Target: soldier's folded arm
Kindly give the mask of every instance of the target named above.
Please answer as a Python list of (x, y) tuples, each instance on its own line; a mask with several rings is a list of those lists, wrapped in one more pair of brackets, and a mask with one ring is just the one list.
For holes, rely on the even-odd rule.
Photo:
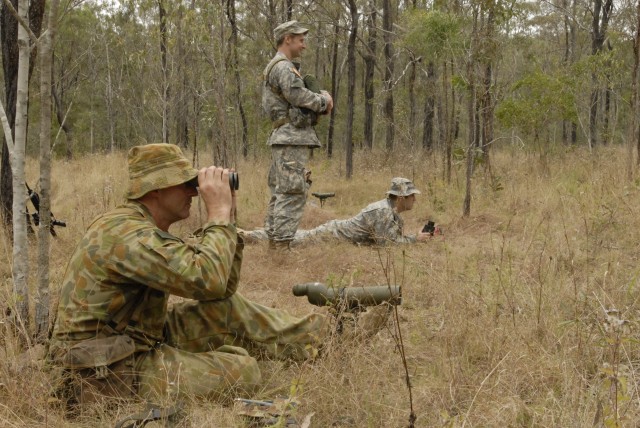
[(283, 95), (290, 104), (297, 107), (306, 108), (319, 113), (324, 112), (327, 108), (328, 99), (323, 95), (316, 93), (306, 88), (302, 79), (291, 71), (287, 71), (279, 74), (279, 84)]
[[(241, 254), (236, 256), (236, 250), (241, 252), (241, 248), (237, 248), (237, 233), (234, 225), (209, 223), (203, 229), (203, 236), (198, 244), (190, 245), (171, 235), (158, 229), (147, 230), (138, 241), (137, 257), (118, 262), (120, 271), (123, 267), (128, 271), (128, 276), (134, 281), (171, 294), (186, 298), (198, 300), (210, 300), (228, 297), (236, 291), (240, 266), (232, 266), (241, 262)], [(235, 279), (231, 276), (235, 270)]]

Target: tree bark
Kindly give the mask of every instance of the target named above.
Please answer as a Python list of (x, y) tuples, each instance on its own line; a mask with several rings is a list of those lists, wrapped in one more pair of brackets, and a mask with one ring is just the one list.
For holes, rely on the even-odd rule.
[(38, 233), (38, 290), (35, 301), (35, 316), (36, 330), (35, 335), (37, 343), (44, 343), (48, 340), (49, 320), (49, 261), (51, 216), (50, 201), (51, 173), (51, 125), (52, 107), (51, 102), (52, 48), (57, 28), (57, 20), (59, 0), (51, 0), (47, 27), (48, 31), (42, 37), (40, 49), (41, 94), (40, 153), (40, 223)]
[(478, 40), (478, 33), (477, 29), (478, 19), (478, 10), (476, 5), (473, 9), (473, 27), (471, 37), (471, 41), (470, 52), (467, 65), (467, 76), (469, 84), (467, 114), (468, 112), (468, 142), (466, 164), (465, 198), (463, 204), (463, 217), (469, 217), (471, 210), (471, 184), (474, 166), (475, 150), (477, 146), (477, 133), (478, 126), (477, 122), (476, 99), (475, 76), (475, 64), (477, 52)]
[(364, 57), (364, 66), (365, 70), (364, 81), (364, 146), (369, 149), (373, 149), (374, 129), (374, 100), (375, 94), (374, 77), (376, 61), (376, 56), (377, 44), (376, 40), (377, 34), (376, 28), (377, 14), (376, 4), (375, 0), (371, 0), (366, 20), (367, 24), (367, 44), (368, 50)]
[(176, 98), (175, 120), (176, 128), (176, 145), (184, 148), (188, 148), (189, 138), (188, 120), (189, 106), (188, 100), (189, 86), (189, 74), (187, 69), (191, 61), (185, 49), (185, 31), (183, 23), (183, 6), (181, 2), (178, 6), (178, 14), (176, 34), (177, 56), (177, 73), (181, 83), (177, 85)]
[(384, 115), (386, 123), (386, 149), (390, 152), (394, 146), (395, 127), (394, 118), (393, 79), (394, 71), (394, 52), (392, 36), (393, 22), (391, 0), (383, 0), (383, 32), (385, 65), (384, 86), (385, 93), (384, 110)]
[[(18, 65), (18, 22), (11, 12), (3, 2), (0, 11), (0, 36), (2, 47), (2, 60), (4, 75), (6, 116), (12, 131), (15, 125)], [(9, 150), (5, 141), (2, 145), (2, 149), (0, 165), (0, 220), (4, 220), (4, 225), (11, 226), (12, 222), (13, 190), (12, 185), (13, 181)], [(45, 0), (31, 0), (29, 8), (29, 23), (31, 30), (36, 36), (40, 34), (45, 5)], [(14, 7), (17, 8), (18, 0), (10, 0)], [(30, 64), (29, 77), (33, 67)], [(33, 49), (32, 56), (37, 52)]]
[[(633, 47), (634, 63), (632, 71), (632, 82), (631, 111), (630, 140), (631, 153), (633, 150), (633, 145), (635, 145), (637, 152), (636, 165), (640, 165), (640, 132), (639, 125), (640, 109), (638, 93), (638, 80), (640, 68), (640, 1), (637, 1), (636, 8), (636, 28)], [(630, 169), (630, 176), (631, 174), (631, 167)]]
[(159, 17), (160, 45), (161, 60), (162, 80), (162, 143), (169, 143), (169, 128), (168, 124), (169, 118), (169, 84), (167, 64), (167, 18), (166, 9), (164, 4), (164, 0), (157, 0), (158, 5)]
[[(29, 33), (20, 25), (18, 31), (18, 52), (19, 50), (15, 127), (14, 131), (15, 135), (14, 145), (11, 155), (11, 165), (13, 176), (13, 190), (15, 197), (13, 201), (13, 235), (14, 239), (13, 248), (13, 288), (16, 305), (16, 313), (13, 313), (16, 328), (22, 328), (25, 339), (28, 340), (30, 328), (28, 280), (28, 270), (29, 264), (28, 251), (26, 214), (26, 204), (27, 196), (25, 184), (25, 156), (27, 125), (29, 65), (30, 59)], [(18, 0), (18, 13), (28, 24), (28, 0)]]
[(348, 105), (347, 106), (347, 115), (345, 139), (346, 155), (346, 179), (352, 178), (353, 172), (353, 125), (355, 105), (355, 93), (356, 67), (355, 46), (358, 28), (358, 10), (355, 0), (349, 0), (349, 8), (351, 20), (350, 36), (348, 41), (347, 52), (348, 77), (347, 94)]
[(331, 112), (330, 116), (327, 139), (327, 154), (328, 158), (331, 158), (333, 153), (333, 145), (335, 125), (335, 117), (336, 105), (338, 98), (338, 77), (337, 72), (339, 27), (336, 23), (334, 27), (334, 37), (332, 49), (332, 61), (331, 84), (331, 92), (334, 102), (334, 107)]
[(232, 63), (236, 86), (236, 104), (239, 112), (242, 125), (242, 146), (241, 148), (243, 157), (246, 159), (248, 155), (248, 123), (242, 101), (242, 91), (239, 62), (238, 57), (238, 31), (236, 17), (235, 4), (235, 0), (227, 0), (227, 15), (231, 28), (231, 35)]
[(433, 149), (433, 135), (435, 111), (435, 81), (436, 77), (435, 72), (435, 67), (433, 61), (429, 61), (427, 65), (426, 75), (427, 83), (426, 85), (427, 93), (425, 97), (424, 118), (422, 145), (423, 149), (430, 151)]
[[(596, 57), (602, 50), (606, 36), (609, 20), (613, 5), (613, 0), (604, 0), (593, 0), (592, 37), (592, 55)], [(599, 90), (598, 77), (594, 71), (592, 74), (592, 86), (590, 99), (589, 128), (589, 146), (592, 148), (596, 146), (598, 142), (598, 131), (597, 127), (599, 104)]]

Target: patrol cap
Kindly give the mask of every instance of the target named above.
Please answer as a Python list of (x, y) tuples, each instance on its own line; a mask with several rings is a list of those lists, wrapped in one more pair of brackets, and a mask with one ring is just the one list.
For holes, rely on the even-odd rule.
[(274, 29), (274, 36), (276, 41), (278, 41), (283, 37), (288, 34), (304, 34), (308, 33), (309, 29), (302, 27), (296, 20), (292, 20), (281, 24)]
[(389, 195), (404, 196), (408, 196), (412, 194), (420, 194), (421, 192), (417, 190), (413, 182), (408, 179), (400, 177), (396, 177), (391, 180), (391, 185), (390, 190), (386, 192)]
[(197, 177), (198, 172), (185, 157), (178, 146), (171, 144), (148, 144), (131, 148), (128, 154), (129, 184), (126, 199), (137, 199), (151, 191), (166, 188), (184, 183)]

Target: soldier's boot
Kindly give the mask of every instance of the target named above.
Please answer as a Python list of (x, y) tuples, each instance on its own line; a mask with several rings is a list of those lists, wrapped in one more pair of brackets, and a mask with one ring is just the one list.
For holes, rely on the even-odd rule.
[(274, 252), (282, 254), (286, 254), (290, 252), (291, 250), (290, 246), (291, 242), (290, 240), (280, 241), (276, 241), (270, 240), (269, 243), (269, 249), (274, 251)]

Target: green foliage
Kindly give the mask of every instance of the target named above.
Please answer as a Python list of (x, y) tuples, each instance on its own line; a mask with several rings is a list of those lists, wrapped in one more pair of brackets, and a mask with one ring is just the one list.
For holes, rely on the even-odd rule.
[(496, 110), (496, 117), (503, 126), (517, 128), (530, 135), (535, 135), (543, 130), (548, 123), (553, 120), (574, 120), (577, 116), (574, 91), (575, 80), (562, 76), (558, 77), (538, 71), (534, 71), (518, 81), (511, 88), (511, 95), (504, 100)]
[(449, 13), (437, 11), (428, 11), (417, 9), (411, 9), (404, 15), (403, 20), (407, 30), (401, 43), (405, 47), (416, 54), (423, 57), (428, 60), (438, 60), (453, 54), (459, 49), (461, 44), (460, 31), (461, 26), (459, 17)]

